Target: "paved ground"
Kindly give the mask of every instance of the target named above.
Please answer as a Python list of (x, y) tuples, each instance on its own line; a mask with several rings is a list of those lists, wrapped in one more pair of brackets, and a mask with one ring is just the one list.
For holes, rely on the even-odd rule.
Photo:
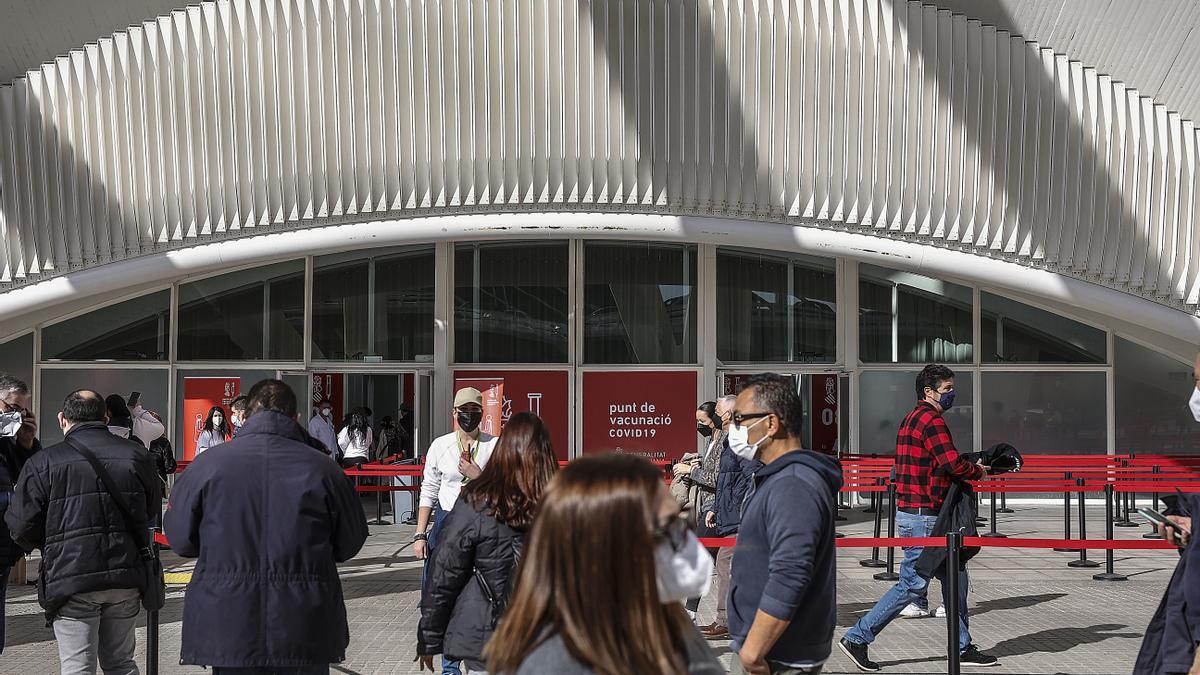
[[(1066, 568), (1072, 553), (989, 549), (972, 561), (971, 626), (976, 643), (1002, 660), (1002, 667), (987, 672), (1015, 674), (1106, 674), (1129, 673), (1144, 630), (1174, 564), (1174, 554), (1156, 551), (1117, 553), (1117, 570), (1131, 576), (1128, 582), (1106, 583), (1091, 581), (1092, 570)], [(376, 526), (362, 554), (341, 567), (353, 635), (347, 660), (334, 673), (417, 673), (413, 662), (420, 568), (405, 546), (411, 526)], [(37, 606), (35, 589), (30, 587), (10, 587), (7, 611), (8, 645), (0, 659), (0, 673), (57, 673), (56, 646)], [(882, 634), (871, 654), (891, 673), (945, 673), (945, 623), (935, 619), (900, 620)], [(857, 563), (871, 552), (843, 548), (839, 561), (839, 637), (889, 586), (871, 578), (872, 572)], [(1016, 536), (1061, 536), (1061, 510), (1051, 507), (1021, 506), (1016, 514), (1001, 516), (1000, 531)], [(162, 618), (162, 673), (203, 673), (202, 668), (174, 666), (178, 656), (184, 590), (173, 588)], [(858, 510), (842, 512), (851, 518), (840, 530), (850, 535), (868, 534), (871, 518)], [(857, 672), (836, 647), (825, 672), (842, 673)], [(703, 624), (711, 620), (713, 600), (708, 597), (700, 609)], [(731, 658), (726, 641), (712, 644), (726, 665)], [(1103, 512), (1089, 510), (1090, 526), (1101, 532)], [(1117, 537), (1139, 538), (1144, 529), (1117, 529)], [(170, 557), (168, 568), (187, 569), (184, 562)], [(139, 652), (144, 648), (144, 630), (138, 630)], [(941, 591), (933, 590), (936, 606)]]

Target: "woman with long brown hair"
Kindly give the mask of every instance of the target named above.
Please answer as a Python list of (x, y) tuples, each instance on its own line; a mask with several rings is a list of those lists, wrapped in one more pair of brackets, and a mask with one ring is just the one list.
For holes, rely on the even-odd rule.
[(483, 671), (483, 649), (503, 614), (522, 548), (522, 541), (544, 492), (558, 468), (549, 433), (541, 419), (531, 413), (517, 413), (505, 425), (494, 450), (480, 476), (466, 483), (453, 509), (444, 522), (440, 538), (446, 545), (435, 547), (422, 595), (417, 654), (423, 668), (433, 671), (433, 655), (443, 654), (446, 659), (465, 662), (469, 672)]
[(713, 562), (691, 532), (657, 470), (650, 462), (637, 456), (613, 454), (577, 459), (560, 472), (548, 489), (527, 542), (515, 590), (501, 624), (485, 650), (490, 672), (506, 675), (576, 674), (625, 675), (672, 675), (682, 673), (725, 673), (679, 603), (706, 590)]

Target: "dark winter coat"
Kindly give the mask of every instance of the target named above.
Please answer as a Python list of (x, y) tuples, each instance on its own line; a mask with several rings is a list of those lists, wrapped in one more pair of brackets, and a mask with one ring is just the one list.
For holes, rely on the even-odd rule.
[[(0, 437), (0, 492), (11, 492), (24, 465), (29, 458), (42, 449), (40, 443), (36, 438), (28, 451), (19, 445), (15, 437)], [(0, 569), (10, 566), (22, 556), (23, 552), (20, 546), (14, 544), (7, 527), (0, 527)], [(5, 514), (0, 510), (0, 518)]]
[(235, 667), (291, 667), (344, 661), (349, 633), (343, 594), (336, 565), (357, 555), (367, 536), (366, 519), (354, 486), (314, 439), (296, 421), (278, 412), (262, 411), (249, 417), (236, 438), (201, 453), (175, 483), (163, 527), (173, 550), (183, 557), (199, 557), (184, 602), (181, 663)]
[(150, 442), (149, 447), (149, 451), (155, 462), (157, 470), (161, 478), (165, 480), (176, 471), (177, 464), (171, 444), (166, 438), (161, 437)]
[(741, 521), (742, 506), (755, 471), (763, 465), (759, 461), (742, 459), (732, 451), (726, 440), (720, 454), (714, 506), (716, 528), (716, 536), (727, 537), (736, 534)]
[[(64, 441), (31, 456), (22, 469), (5, 519), (14, 541), (26, 550), (42, 549), (42, 560), (39, 575), (39, 601), (50, 620), (72, 595), (91, 591), (124, 588), (145, 589), (146, 571), (121, 514), (89, 462)], [(161, 483), (147, 450), (140, 444), (112, 435), (102, 421), (74, 425), (66, 435), (90, 449), (110, 474), (135, 519), (146, 529), (161, 507)]]
[[(1158, 607), (1147, 628), (1132, 675), (1182, 675), (1188, 672), (1193, 662), (1195, 645), (1200, 641), (1200, 551), (1194, 536), (1183, 551)], [(1179, 499), (1175, 507), (1167, 510), (1168, 515), (1183, 515), (1193, 518), (1193, 529), (1200, 510), (1200, 496), (1188, 494)]]
[(802, 450), (788, 452), (756, 471), (745, 507), (731, 568), (732, 572), (727, 607), (733, 653), (740, 652), (758, 610), (790, 623), (765, 658), (788, 663), (824, 661), (829, 657), (836, 618), (836, 557), (834, 527), (837, 494), (842, 484), (841, 465), (833, 457)]
[[(464, 660), (477, 669), (483, 669), (482, 650), (494, 631), (511, 591), (523, 534), (474, 507), (466, 498), (460, 497), (443, 523), (427, 574), (422, 596), (417, 653), (423, 655), (441, 654), (453, 660)], [(488, 591), (497, 600), (494, 604), (487, 599)]]
[[(944, 537), (948, 532), (959, 531), (966, 537), (978, 536), (977, 521), (978, 509), (974, 491), (969, 482), (955, 480), (947, 491), (930, 537)], [(982, 461), (995, 474), (1019, 471), (1023, 463), (1021, 455), (1013, 446), (1001, 443), (993, 446), (982, 452), (960, 454), (963, 460), (972, 464)], [(923, 579), (932, 579), (945, 566), (947, 555), (946, 547), (925, 547), (916, 562), (916, 571)], [(967, 546), (962, 548), (960, 555), (960, 567), (972, 558), (980, 552), (980, 547)], [(940, 466), (934, 473), (944, 468)]]

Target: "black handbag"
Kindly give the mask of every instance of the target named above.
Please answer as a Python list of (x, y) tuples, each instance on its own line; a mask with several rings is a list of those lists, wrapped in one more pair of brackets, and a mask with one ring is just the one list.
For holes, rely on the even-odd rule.
[(146, 581), (145, 590), (141, 596), (142, 605), (147, 611), (156, 612), (165, 606), (165, 580), (161, 561), (157, 548), (151, 542), (148, 529), (139, 525), (121, 495), (111, 476), (91, 451), (68, 435), (65, 441), (90, 464), (102, 483), (121, 515), (132, 544), (135, 548), (139, 559), (143, 564)]

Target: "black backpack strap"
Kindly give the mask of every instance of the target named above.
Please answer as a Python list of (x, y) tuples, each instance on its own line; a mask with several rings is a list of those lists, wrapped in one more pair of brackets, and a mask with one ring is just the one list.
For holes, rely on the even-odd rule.
[(64, 440), (70, 446), (88, 462), (100, 479), (123, 519), (126, 531), (130, 535), (140, 557), (145, 560), (153, 559), (154, 554), (149, 544), (148, 535), (145, 528), (139, 525), (124, 500), (112, 477), (99, 461), (93, 452), (68, 435)]

